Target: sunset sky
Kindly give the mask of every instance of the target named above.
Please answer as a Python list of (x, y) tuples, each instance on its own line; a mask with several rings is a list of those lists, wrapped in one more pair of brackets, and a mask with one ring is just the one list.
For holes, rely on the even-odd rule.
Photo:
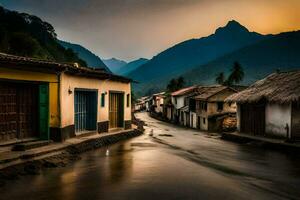
[(102, 58), (107, 58), (114, 57), (128, 61), (141, 57), (150, 58), (165, 49), (187, 39), (203, 37), (213, 33), (217, 27), (224, 26), (228, 21), (233, 19), (245, 26), (251, 31), (255, 31), (261, 33), (276, 33), (300, 29), (300, 0), (0, 0), (1, 5), (9, 9), (30, 13), (36, 15), (49, 22), (54, 26), (59, 38), (68, 41), (80, 44), (91, 50)]

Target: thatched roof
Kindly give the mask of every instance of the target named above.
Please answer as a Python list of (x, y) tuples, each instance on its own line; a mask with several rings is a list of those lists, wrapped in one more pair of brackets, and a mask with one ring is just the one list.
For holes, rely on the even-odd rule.
[(254, 103), (261, 100), (265, 100), (269, 102), (279, 103), (281, 104), (293, 102), (300, 100), (300, 70), (296, 70), (298, 71), (282, 72), (274, 73), (270, 75), (263, 79), (256, 82), (247, 89), (241, 92), (234, 94), (230, 96), (226, 99), (227, 102), (250, 103)]
[(216, 94), (228, 88), (229, 88), (234, 91), (235, 91), (235, 90), (227, 86), (217, 85), (213, 85), (211, 86), (199, 86), (197, 90), (197, 94), (198, 94), (195, 98), (195, 99), (200, 100), (206, 100)]

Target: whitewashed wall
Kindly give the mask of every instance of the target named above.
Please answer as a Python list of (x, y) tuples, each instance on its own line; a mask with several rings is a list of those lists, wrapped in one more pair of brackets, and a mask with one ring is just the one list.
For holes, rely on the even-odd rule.
[[(175, 109), (178, 109), (183, 107), (184, 105), (184, 96), (180, 96), (178, 97), (172, 97), (172, 104), (174, 105)], [(175, 104), (175, 98), (177, 98), (177, 104)]]
[(290, 104), (286, 105), (272, 104), (267, 104), (266, 109), (266, 133), (271, 134), (282, 137), (286, 137), (287, 132), (285, 128), (286, 126), (287, 123), (289, 127), (289, 136), (291, 132), (291, 106)]

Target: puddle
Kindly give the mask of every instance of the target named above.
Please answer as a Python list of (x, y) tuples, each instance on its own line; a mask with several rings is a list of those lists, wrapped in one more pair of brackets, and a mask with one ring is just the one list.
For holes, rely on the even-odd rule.
[(156, 147), (157, 145), (156, 144), (148, 143), (131, 143), (131, 146), (140, 147)]
[(157, 136), (168, 137), (175, 137), (173, 135), (169, 134), (160, 134)]

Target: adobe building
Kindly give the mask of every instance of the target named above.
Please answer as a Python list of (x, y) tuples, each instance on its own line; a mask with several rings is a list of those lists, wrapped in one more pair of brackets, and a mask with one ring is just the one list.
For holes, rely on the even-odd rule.
[(228, 102), (237, 102), (237, 128), (239, 132), (260, 136), (291, 139), (296, 140), (300, 140), (300, 70), (295, 71), (274, 73), (263, 79), (258, 81), (247, 89), (241, 92), (232, 95), (225, 100)]
[(0, 142), (14, 140), (16, 141), (31, 138), (37, 138), (45, 140), (51, 139), (57, 141), (63, 141), (68, 138), (91, 132), (106, 132), (118, 129), (127, 129), (131, 128), (131, 88), (130, 84), (131, 80), (124, 77), (114, 75), (102, 70), (98, 70), (84, 67), (80, 67), (76, 64), (66, 64), (31, 58), (9, 55), (0, 53)]
[(232, 114), (236, 114), (236, 104), (229, 102), (225, 102), (225, 99), (231, 95), (238, 92), (232, 88), (227, 86), (217, 85), (213, 85), (211, 86), (200, 86), (197, 91), (198, 95), (194, 97), (196, 104), (197, 122), (197, 126), (200, 130), (213, 131), (218, 131), (222, 129), (223, 119)]

